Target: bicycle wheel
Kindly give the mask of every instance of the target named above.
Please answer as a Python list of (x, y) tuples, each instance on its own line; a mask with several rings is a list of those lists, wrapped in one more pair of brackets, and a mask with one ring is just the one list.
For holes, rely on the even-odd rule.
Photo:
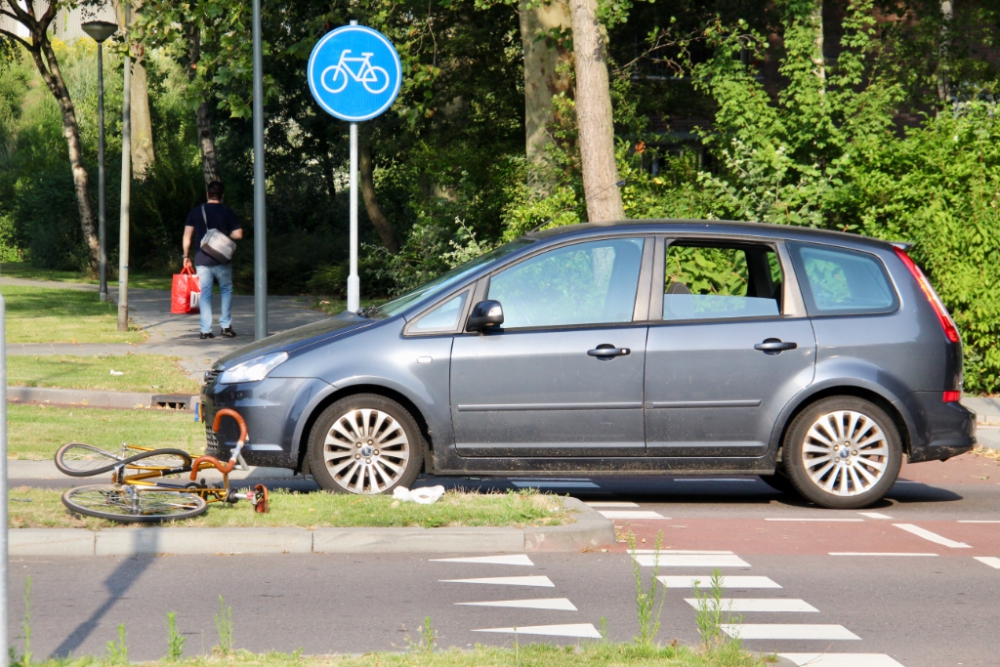
[(60, 471), (69, 476), (82, 477), (94, 475), (110, 471), (122, 461), (122, 457), (117, 454), (83, 443), (68, 443), (60, 448), (55, 455), (55, 464)]
[(154, 523), (192, 518), (204, 513), (208, 507), (205, 500), (195, 494), (152, 487), (141, 488), (128, 485), (87, 485), (67, 490), (62, 497), (63, 504), (73, 513), (124, 523)]
[(178, 449), (162, 448), (136, 454), (124, 460), (128, 471), (136, 470), (146, 472), (171, 470), (189, 468), (192, 462), (192, 458), (187, 452)]

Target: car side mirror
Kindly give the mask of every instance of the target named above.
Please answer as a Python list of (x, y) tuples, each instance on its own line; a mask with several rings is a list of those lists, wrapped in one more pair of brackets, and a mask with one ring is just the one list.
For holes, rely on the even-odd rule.
[(498, 327), (503, 324), (504, 320), (502, 305), (497, 301), (487, 300), (482, 301), (475, 305), (467, 321), (466, 331), (471, 332), (477, 332), (481, 333), (487, 330)]

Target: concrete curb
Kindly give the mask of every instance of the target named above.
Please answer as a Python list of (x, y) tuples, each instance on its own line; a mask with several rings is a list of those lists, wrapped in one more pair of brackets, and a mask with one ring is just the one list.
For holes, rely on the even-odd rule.
[(51, 556), (224, 555), (278, 554), (295, 553), (483, 553), (537, 551), (574, 551), (614, 544), (615, 540), (613, 523), (575, 498), (566, 498), (565, 506), (576, 513), (577, 523), (564, 526), (517, 528), (317, 528), (312, 530), (292, 527), (262, 528), (126, 527), (101, 530), (28, 528), (8, 530), (9, 552), (11, 557)]
[(1000, 398), (988, 397), (963, 397), (962, 402), (963, 406), (976, 413), (976, 419), (978, 424), (991, 425), (1000, 426)]
[[(92, 483), (103, 483), (105, 479), (87, 481), (83, 478), (71, 478), (66, 476), (57, 469), (53, 461), (27, 461), (8, 459), (7, 463), (8, 471), (8, 479), (13, 481), (30, 480), (56, 479), (72, 481), (77, 479), (77, 484)], [(243, 481), (250, 482), (267, 480), (312, 479), (294, 474), (291, 470), (284, 468), (272, 468), (251, 466), (248, 471), (234, 470), (229, 476), (231, 481)], [(213, 469), (201, 471), (198, 476), (213, 480), (221, 479), (221, 474)]]
[(163, 408), (193, 410), (199, 396), (183, 394), (161, 394), (73, 389), (7, 386), (7, 399), (9, 403), (66, 405), (75, 407), (131, 409), (136, 408)]

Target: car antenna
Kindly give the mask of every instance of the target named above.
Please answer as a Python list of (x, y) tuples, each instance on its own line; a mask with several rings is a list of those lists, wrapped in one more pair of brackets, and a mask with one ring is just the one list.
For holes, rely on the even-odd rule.
[[(553, 221), (556, 216), (560, 215), (564, 212), (571, 210), (571, 208), (567, 208), (558, 212), (547, 220), (528, 231), (526, 234), (532, 234)], [(623, 179), (603, 189), (594, 195), (595, 196), (602, 194), (613, 187), (621, 188), (627, 183), (627, 179)]]

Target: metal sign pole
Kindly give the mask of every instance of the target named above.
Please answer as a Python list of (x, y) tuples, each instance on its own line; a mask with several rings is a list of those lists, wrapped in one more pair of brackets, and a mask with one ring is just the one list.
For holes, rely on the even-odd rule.
[(9, 655), (9, 639), (8, 632), (9, 610), (8, 569), (8, 523), (7, 444), (7, 411), (6, 388), (7, 383), (5, 321), (5, 301), (0, 294), (0, 521), (2, 525), (0, 532), (0, 667), (8, 667)]
[(266, 201), (264, 159), (264, 136), (262, 62), (261, 9), (261, 0), (253, 0), (252, 6), (253, 100), (253, 143), (254, 165), (254, 300), (255, 319), (254, 334), (256, 341), (268, 337), (267, 286), (266, 230)]
[(103, 71), (103, 43), (98, 41), (98, 101), (99, 139), (98, 143), (99, 163), (99, 276), (100, 283), (99, 296), (101, 302), (106, 302), (108, 298), (107, 275), (106, 228), (106, 201), (105, 142), (104, 94)]
[(349, 211), (350, 215), (350, 271), (347, 287), (347, 310), (353, 313), (358, 311), (360, 306), (360, 283), (358, 273), (358, 134), (358, 123), (350, 123), (350, 175), (349, 179), (350, 199)]

